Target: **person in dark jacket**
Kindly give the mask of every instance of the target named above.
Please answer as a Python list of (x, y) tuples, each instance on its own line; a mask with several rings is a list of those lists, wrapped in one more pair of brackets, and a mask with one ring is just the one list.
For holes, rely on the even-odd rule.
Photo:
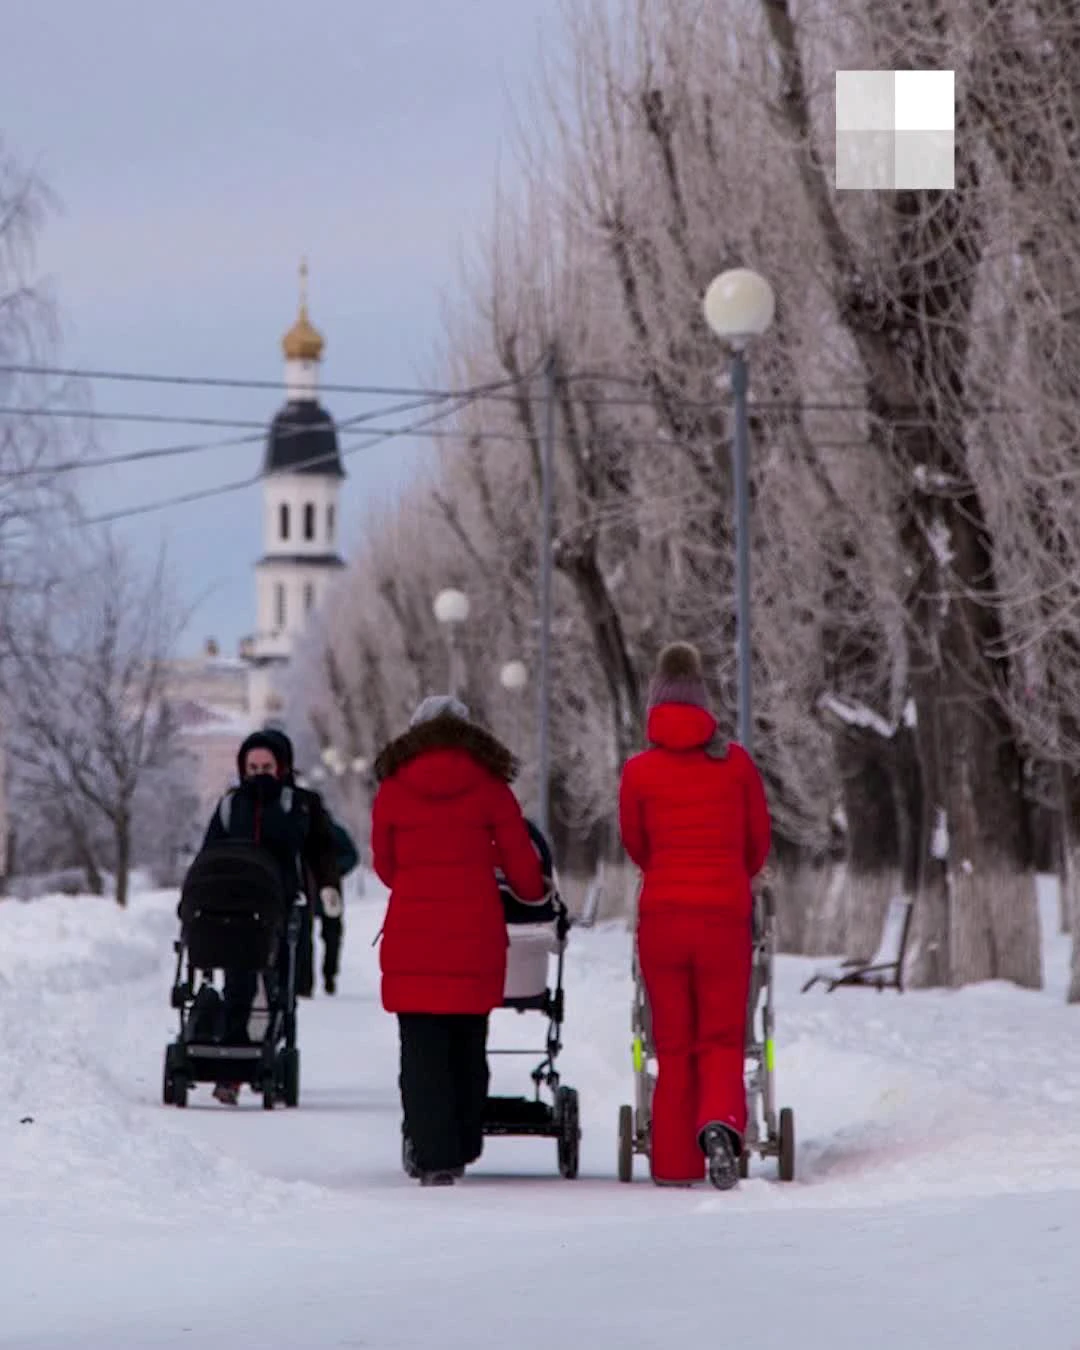
[(509, 786), (518, 769), (513, 756), (493, 735), (470, 721), (468, 711), (457, 699), (437, 695), (420, 704), (407, 731), (383, 749), (374, 766), (378, 788), (372, 812), (372, 861), (375, 872), (390, 892), (380, 951), (383, 1007), (398, 1016), (401, 1048), (400, 1073), (404, 1133), (413, 1171), (424, 1185), (451, 1185), (483, 1151), (483, 1115), (489, 1079), (486, 1049), (489, 1015), (502, 1001), (509, 941), (496, 876), (498, 867), (522, 902), (541, 903), (546, 895), (545, 880), (518, 802)]
[[(203, 849), (224, 841), (245, 841), (254, 843), (269, 854), (277, 866), (287, 900), (291, 902), (301, 890), (301, 859), (308, 842), (309, 818), (297, 796), (285, 793), (285, 762), (273, 738), (259, 731), (248, 736), (241, 745), (236, 759), (240, 785), (226, 793), (216, 808), (205, 833)], [(244, 970), (226, 970), (223, 994), (225, 1044), (242, 1045), (249, 1043), (247, 1027), (259, 979), (255, 972)], [(215, 1087), (214, 1097), (227, 1104), (236, 1104), (240, 1084), (222, 1082)], [(264, 979), (287, 979), (287, 945), (280, 943), (276, 970), (265, 973)]]
[(309, 826), (302, 858), (302, 882), (308, 905), (304, 913), (297, 955), (297, 992), (300, 997), (310, 998), (314, 991), (314, 919), (320, 918), (324, 948), (323, 976), (326, 993), (335, 993), (343, 931), (342, 871), (339, 865), (339, 843), (334, 830), (335, 824), (319, 793), (296, 783), (294, 746), (288, 735), (277, 727), (264, 727), (263, 733), (275, 747), (283, 767), (283, 781), (293, 788), (308, 819)]
[(647, 730), (649, 748), (626, 763), (620, 789), (620, 824), (624, 848), (643, 873), (637, 933), (638, 956), (649, 1002), (658, 1073), (652, 1113), (651, 1170), (657, 1184), (689, 1185), (708, 1177), (721, 1190), (736, 1185), (747, 1115), (744, 1070), (746, 1020), (752, 956), (752, 881), (765, 864), (770, 845), (770, 818), (762, 781), (750, 755), (739, 745), (726, 743), (711, 712), (699, 653), (687, 643), (674, 643), (662, 651), (650, 691)]
[[(321, 893), (318, 906), (323, 944), (322, 972), (325, 992), (332, 996), (336, 989), (344, 931), (343, 903), (335, 909), (333, 905), (328, 906)], [(328, 812), (329, 819), (335, 845), (335, 859), (343, 890), (344, 878), (359, 865), (360, 859), (355, 843), (343, 825)]]

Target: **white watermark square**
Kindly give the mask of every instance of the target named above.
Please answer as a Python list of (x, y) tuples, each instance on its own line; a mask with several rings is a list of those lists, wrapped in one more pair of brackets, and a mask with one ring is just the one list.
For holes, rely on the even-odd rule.
[(836, 71), (835, 96), (836, 141), (835, 148), (835, 185), (838, 190), (953, 190), (955, 186), (955, 86), (954, 71), (913, 70), (905, 71), (847, 71)]

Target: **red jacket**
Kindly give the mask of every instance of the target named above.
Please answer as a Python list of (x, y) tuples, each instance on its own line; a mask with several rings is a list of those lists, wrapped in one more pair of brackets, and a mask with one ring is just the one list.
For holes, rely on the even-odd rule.
[(651, 710), (646, 731), (652, 747), (628, 760), (623, 772), (620, 791), (620, 828), (625, 851), (645, 874), (640, 903), (641, 912), (660, 907), (713, 907), (750, 911), (750, 880), (763, 868), (770, 846), (770, 819), (762, 781), (751, 757), (735, 743), (717, 758), (710, 746), (718, 725), (709, 712), (686, 704), (660, 704)]
[(372, 853), (374, 870), (391, 892), (381, 943), (382, 997), (385, 1010), (392, 1012), (485, 1014), (502, 1004), (508, 939), (495, 873), (499, 866), (517, 895), (526, 902), (544, 899), (545, 881), (517, 801), (508, 784), (515, 768), (512, 756), (492, 736), (470, 723), (443, 717), (415, 727), (387, 747), (375, 765), (381, 784), (373, 804)]

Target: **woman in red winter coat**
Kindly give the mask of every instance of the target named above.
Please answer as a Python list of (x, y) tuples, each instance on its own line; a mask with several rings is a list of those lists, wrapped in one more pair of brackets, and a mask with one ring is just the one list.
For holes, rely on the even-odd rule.
[(626, 762), (620, 789), (620, 826), (625, 850), (643, 872), (637, 935), (639, 962), (649, 1002), (658, 1071), (652, 1118), (651, 1167), (657, 1184), (687, 1185), (709, 1178), (721, 1190), (736, 1185), (747, 1115), (744, 1073), (747, 1004), (752, 960), (752, 878), (763, 868), (770, 845), (770, 819), (761, 777), (747, 751), (722, 739), (711, 711), (699, 654), (690, 644), (676, 643), (663, 650), (650, 690), (647, 729), (648, 749)]
[(374, 870), (391, 892), (381, 943), (382, 997), (385, 1010), (399, 1015), (403, 1128), (415, 1172), (424, 1184), (450, 1184), (482, 1153), (483, 1117), (489, 1079), (486, 1050), (489, 1013), (501, 1004), (505, 982), (508, 939), (495, 871), (499, 867), (521, 900), (540, 903), (545, 897), (545, 881), (518, 802), (509, 786), (518, 768), (512, 755), (494, 736), (470, 721), (468, 711), (458, 700), (439, 695), (425, 700), (414, 714), (409, 730), (386, 747), (376, 760), (375, 774), (380, 785), (373, 805), (372, 854)]

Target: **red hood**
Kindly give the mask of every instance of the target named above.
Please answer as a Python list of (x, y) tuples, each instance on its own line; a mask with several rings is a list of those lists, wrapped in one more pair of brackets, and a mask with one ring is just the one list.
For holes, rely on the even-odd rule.
[(453, 798), (473, 790), (491, 774), (467, 751), (456, 748), (439, 748), (426, 751), (409, 760), (396, 770), (395, 778), (414, 796), (435, 800)]
[(647, 720), (647, 739), (652, 744), (668, 750), (681, 751), (704, 748), (711, 741), (717, 730), (717, 722), (711, 713), (699, 707), (687, 704), (663, 703), (655, 706), (650, 710)]

